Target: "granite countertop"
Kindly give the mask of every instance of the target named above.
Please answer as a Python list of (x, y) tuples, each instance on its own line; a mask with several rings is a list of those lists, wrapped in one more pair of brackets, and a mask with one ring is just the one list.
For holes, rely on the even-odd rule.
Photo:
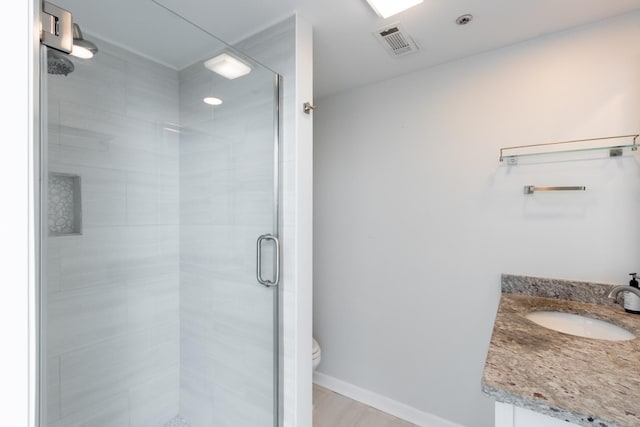
[(640, 337), (640, 315), (627, 314), (621, 306), (606, 298), (607, 291), (614, 285), (538, 278), (525, 276), (503, 275), (502, 281), (503, 289), (482, 379), (483, 392), (501, 402), (509, 403), (583, 426), (612, 427), (640, 427), (640, 338), (626, 341), (609, 341), (578, 337), (547, 329), (528, 320), (523, 316), (532, 311), (557, 311), (581, 314), (613, 323), (626, 329)]

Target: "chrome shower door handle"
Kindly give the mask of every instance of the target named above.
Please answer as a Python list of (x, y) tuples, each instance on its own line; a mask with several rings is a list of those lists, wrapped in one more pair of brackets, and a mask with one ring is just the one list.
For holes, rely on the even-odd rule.
[[(256, 278), (259, 283), (267, 287), (274, 287), (278, 285), (280, 278), (280, 245), (279, 240), (277, 237), (270, 234), (266, 234), (261, 236), (257, 239), (256, 258)], [(273, 280), (265, 280), (262, 276), (262, 245), (263, 241), (273, 241), (275, 248), (275, 272)]]

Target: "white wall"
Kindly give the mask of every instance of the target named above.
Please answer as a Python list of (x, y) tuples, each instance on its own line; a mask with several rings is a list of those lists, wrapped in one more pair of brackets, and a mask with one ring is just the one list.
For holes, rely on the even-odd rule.
[[(314, 332), (323, 349), (319, 373), (468, 427), (492, 426), (492, 402), (480, 393), (480, 380), (499, 296), (501, 272), (623, 283), (639, 266), (640, 159), (638, 155), (617, 159), (554, 161), (511, 167), (498, 163), (499, 147), (632, 133), (639, 131), (640, 45), (640, 14), (636, 13), (333, 95), (317, 101), (315, 143)], [(522, 186), (527, 185), (586, 185), (587, 192), (524, 196)]]
[(32, 149), (34, 122), (34, 106), (32, 95), (37, 89), (32, 68), (36, 58), (33, 54), (33, 45), (37, 35), (33, 26), (35, 2), (23, 1), (5, 4), (5, 11), (13, 17), (0, 30), (3, 40), (13, 40), (6, 48), (5, 53), (13, 58), (12, 66), (3, 71), (0, 87), (3, 95), (2, 112), (3, 136), (6, 141), (0, 161), (0, 187), (5, 208), (0, 214), (0, 256), (2, 260), (3, 292), (0, 302), (0, 335), (3, 341), (3, 353), (0, 365), (0, 398), (3, 410), (3, 422), (15, 426), (33, 426), (33, 416), (36, 378), (32, 375), (36, 366), (33, 348), (34, 316), (34, 271), (33, 244), (29, 241), (33, 234), (33, 211), (32, 196), (33, 182), (30, 178), (33, 155)]

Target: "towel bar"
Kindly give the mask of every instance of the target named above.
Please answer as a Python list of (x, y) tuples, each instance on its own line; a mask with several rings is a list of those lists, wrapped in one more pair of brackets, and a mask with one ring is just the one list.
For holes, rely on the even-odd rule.
[(583, 186), (538, 186), (528, 185), (524, 187), (524, 194), (532, 194), (537, 191), (585, 191), (587, 187)]

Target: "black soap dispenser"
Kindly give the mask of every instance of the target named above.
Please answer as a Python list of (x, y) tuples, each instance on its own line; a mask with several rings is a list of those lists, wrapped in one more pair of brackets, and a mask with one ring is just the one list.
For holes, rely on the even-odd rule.
[[(624, 302), (623, 304), (625, 311), (635, 314), (640, 314), (640, 297), (630, 292), (624, 292)], [(638, 280), (637, 273), (629, 273), (632, 277), (631, 281), (629, 282), (629, 286), (640, 289)]]

